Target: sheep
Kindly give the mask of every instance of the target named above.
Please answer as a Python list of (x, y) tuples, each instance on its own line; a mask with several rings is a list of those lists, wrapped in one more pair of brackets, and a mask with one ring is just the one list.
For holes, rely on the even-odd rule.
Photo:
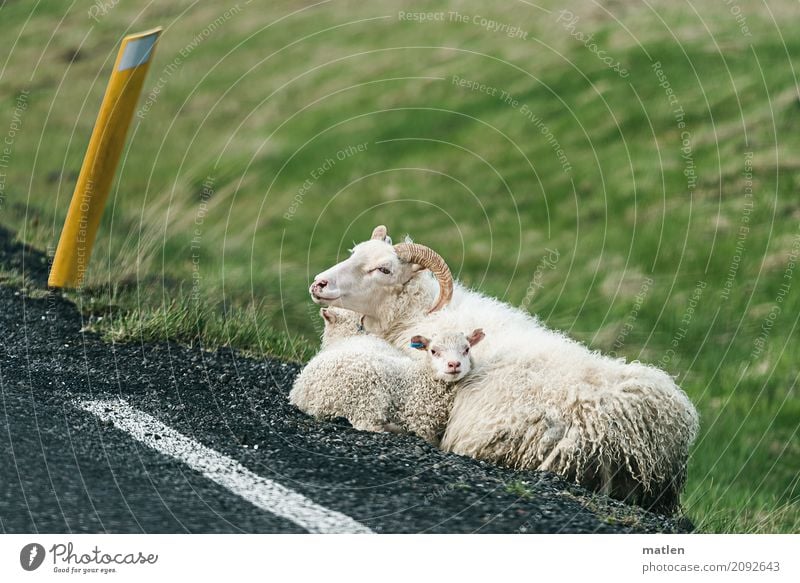
[(362, 327), (409, 354), (407, 338), (412, 334), (424, 335), (443, 328), (468, 330), (481, 326), (491, 340), (480, 344), (471, 355), (482, 371), (479, 380), (457, 392), (441, 445), (443, 450), (521, 469), (548, 470), (618, 498), (667, 512), (676, 511), (685, 476), (688, 451), (698, 432), (698, 415), (690, 400), (666, 373), (638, 362), (628, 363), (596, 353), (560, 332), (548, 329), (534, 316), (454, 282), (445, 261), (432, 250), (409, 240), (394, 246), (384, 225), (374, 229), (372, 238), (355, 246), (350, 257), (316, 276), (309, 290), (314, 303), (350, 309), (362, 315)]
[(394, 407), (393, 396), (393, 385), (396, 378), (404, 378), (410, 359), (384, 340), (376, 336), (361, 333), (361, 316), (349, 310), (329, 308), (319, 310), (325, 322), (321, 350), (304, 368), (295, 380), (289, 395), (290, 402), (309, 415), (325, 419), (345, 417), (355, 429), (366, 431), (385, 431), (390, 424), (390, 414)]
[(696, 420), (691, 403), (663, 371), (638, 363), (627, 363), (599, 357), (588, 365), (572, 350), (559, 353), (542, 354), (536, 361), (521, 361), (483, 365), (483, 374), (492, 378), (492, 390), (477, 384), (465, 388), (455, 399), (449, 424), (441, 444), (442, 449), (515, 468), (552, 471), (587, 487), (618, 498), (668, 512), (674, 509), (684, 480), (688, 449), (696, 431)]
[(447, 422), (456, 390), (456, 383), (462, 386), (473, 368), (469, 350), (484, 338), (482, 329), (476, 329), (468, 336), (460, 332), (437, 331), (429, 338), (419, 335), (411, 337), (410, 346), (425, 353), (425, 359), (414, 359), (403, 354), (383, 339), (362, 333), (359, 315), (347, 310), (328, 308), (320, 311), (325, 321), (321, 350), (299, 375), (290, 393), (290, 402), (305, 412), (320, 418), (346, 417), (356, 429), (367, 431), (390, 431), (398, 433), (413, 433), (434, 445), (438, 444)]
[(450, 415), (455, 397), (458, 391), (473, 384), (481, 375), (474, 370), (474, 363), (470, 353), (471, 349), (484, 338), (485, 334), (481, 328), (476, 328), (468, 336), (462, 332), (447, 332), (439, 331), (432, 334), (430, 339), (421, 335), (416, 335), (411, 338), (410, 346), (425, 353), (426, 357), (420, 372), (412, 370), (410, 380), (401, 390), (402, 398), (399, 399), (396, 422), (403, 430), (415, 434), (435, 446), (439, 445)]

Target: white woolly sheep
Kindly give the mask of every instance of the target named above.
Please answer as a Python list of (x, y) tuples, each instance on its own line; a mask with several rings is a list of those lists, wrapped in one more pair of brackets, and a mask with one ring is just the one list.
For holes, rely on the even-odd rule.
[(322, 349), (308, 364), (297, 378), (290, 394), (290, 402), (308, 414), (323, 418), (346, 417), (357, 430), (411, 432), (434, 444), (438, 444), (447, 422), (458, 382), (464, 380), (473, 368), (469, 350), (483, 338), (483, 331), (476, 328), (469, 337), (462, 333), (434, 333), (430, 339), (419, 335), (412, 337), (410, 343), (415, 349), (427, 353), (423, 360), (409, 358), (379, 337), (361, 333), (359, 315), (347, 310), (329, 308), (320, 311), (325, 320)]
[(418, 334), (411, 338), (410, 346), (427, 354), (420, 370), (411, 369), (408, 381), (400, 391), (401, 397), (397, 401), (396, 423), (404, 430), (415, 434), (438, 447), (448, 421), (456, 393), (473, 383), (480, 376), (473, 370), (474, 364), (470, 354), (471, 348), (481, 341), (485, 335), (482, 329), (476, 328), (468, 336), (461, 332), (434, 332), (430, 339)]
[(409, 353), (407, 340), (411, 334), (429, 334), (440, 328), (470, 330), (481, 325), (490, 339), (473, 350), (474, 361), (483, 369), (479, 381), (457, 392), (441, 447), (445, 450), (519, 468), (549, 470), (613, 496), (660, 510), (675, 510), (684, 481), (688, 452), (698, 430), (698, 414), (686, 395), (665, 372), (639, 363), (626, 363), (596, 353), (559, 332), (549, 330), (528, 313), (455, 283), (444, 260), (429, 248), (408, 241), (393, 246), (384, 226), (376, 227), (371, 240), (356, 245), (349, 258), (319, 274), (309, 289), (314, 302), (350, 309), (363, 315), (363, 327)]
[(308, 414), (319, 418), (330, 419), (344, 416), (357, 430), (372, 431), (385, 431), (390, 421), (390, 414), (394, 410), (393, 393), (398, 378), (404, 378), (411, 360), (386, 341), (376, 336), (360, 333), (361, 316), (349, 310), (328, 308), (319, 311), (325, 322), (321, 350), (304, 368), (295, 380), (289, 395), (290, 402)]

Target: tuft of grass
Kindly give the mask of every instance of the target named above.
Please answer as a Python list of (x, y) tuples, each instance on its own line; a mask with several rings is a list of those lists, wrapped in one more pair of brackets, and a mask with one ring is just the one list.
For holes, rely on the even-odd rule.
[(24, 276), (20, 271), (13, 269), (9, 269), (4, 266), (0, 265), (0, 284), (22, 290), (26, 290), (30, 289), (30, 281), (24, 277)]
[[(172, 341), (214, 349), (224, 346), (235, 348), (251, 356), (272, 357), (298, 362), (305, 362), (316, 352), (317, 346), (304, 337), (291, 335), (264, 324), (265, 318), (258, 308), (232, 308), (225, 310), (195, 303), (188, 297), (180, 297), (158, 307), (144, 307), (134, 310), (115, 310), (111, 306), (103, 307), (92, 304), (90, 317), (86, 329), (96, 332), (111, 342), (145, 342)], [(84, 298), (79, 298), (79, 306), (84, 306)]]
[[(692, 509), (692, 514), (697, 517), (696, 524), (698, 531), (719, 533), (736, 532), (751, 534), (763, 534), (779, 532), (800, 533), (800, 502), (796, 501), (796, 494), (790, 492), (788, 498), (795, 500), (789, 503), (781, 502), (781, 498), (769, 499), (764, 500), (757, 496), (744, 497), (735, 505), (720, 504), (715, 496), (722, 496), (722, 500), (729, 500), (732, 494), (720, 484), (713, 482), (709, 491), (700, 492), (695, 490), (690, 491), (684, 502), (684, 507)], [(795, 479), (795, 488), (800, 480)]]

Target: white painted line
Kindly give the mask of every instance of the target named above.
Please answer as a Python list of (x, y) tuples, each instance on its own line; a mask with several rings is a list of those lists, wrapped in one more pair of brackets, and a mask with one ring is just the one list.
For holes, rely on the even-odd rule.
[(257, 475), (235, 460), (203, 445), (170, 428), (155, 418), (130, 406), (125, 400), (97, 400), (79, 402), (80, 408), (117, 427), (152, 449), (181, 461), (207, 478), (222, 486), (256, 506), (262, 509), (289, 520), (313, 533), (372, 533), (368, 527), (343, 514), (323, 507), (302, 495), (280, 484)]

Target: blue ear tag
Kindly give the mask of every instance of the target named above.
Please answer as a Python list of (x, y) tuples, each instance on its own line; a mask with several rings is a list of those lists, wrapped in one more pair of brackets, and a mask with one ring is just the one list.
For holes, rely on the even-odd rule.
[(411, 342), (410, 345), (413, 348), (417, 349), (424, 348), (425, 345), (423, 343), (419, 342)]

